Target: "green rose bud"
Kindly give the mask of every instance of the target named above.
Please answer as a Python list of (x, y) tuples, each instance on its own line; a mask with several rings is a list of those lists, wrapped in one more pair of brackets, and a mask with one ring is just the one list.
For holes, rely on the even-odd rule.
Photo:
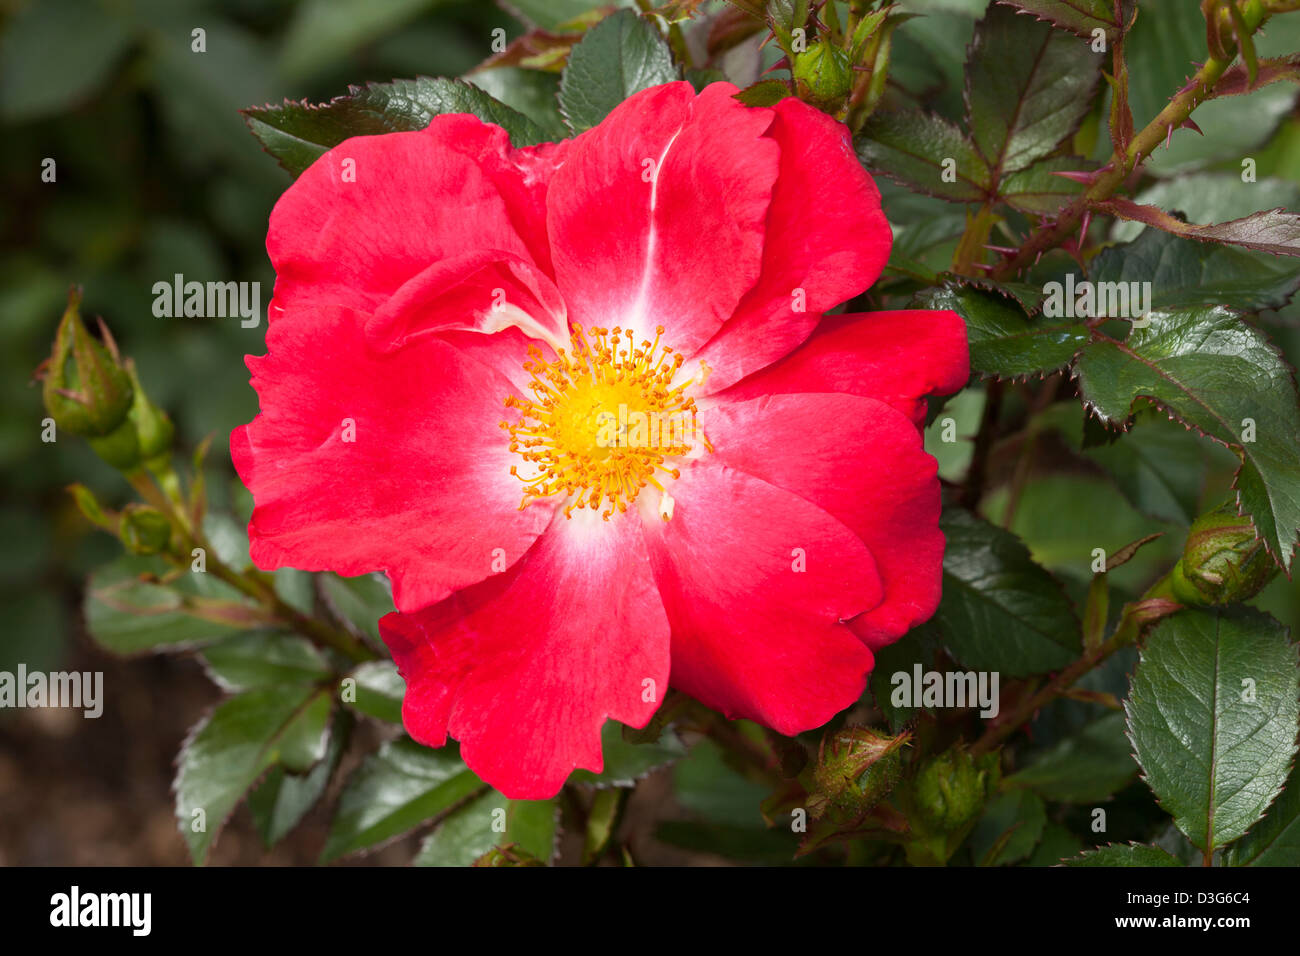
[(139, 441), (134, 423), (129, 416), (115, 429), (107, 435), (87, 438), (88, 443), (100, 458), (113, 467), (125, 472), (129, 472), (139, 467), (140, 461)]
[(919, 769), (912, 785), (916, 808), (927, 826), (939, 832), (953, 832), (973, 820), (998, 782), (997, 758), (995, 753), (977, 759), (963, 749), (953, 748), (926, 761)]
[(80, 293), (73, 289), (56, 335), (53, 352), (44, 370), (43, 396), (46, 410), (58, 427), (74, 434), (89, 437), (107, 436), (119, 429), (131, 409), (133, 392), (130, 376), (122, 366), (114, 341), (101, 321), (102, 343), (90, 335), (79, 315)]
[(815, 818), (826, 816), (839, 823), (849, 823), (859, 820), (896, 786), (902, 767), (902, 749), (909, 739), (907, 733), (891, 738), (862, 727), (847, 727), (823, 739), (817, 763), (812, 772), (812, 786), (808, 803), (809, 812)]
[(133, 386), (134, 398), (131, 413), (139, 441), (139, 457), (147, 462), (159, 457), (168, 455), (171, 450), (175, 432), (174, 427), (168, 415), (149, 400), (140, 383), (133, 360), (128, 359), (125, 364)]
[(852, 89), (853, 73), (848, 55), (841, 49), (823, 40), (817, 40), (803, 53), (795, 54), (792, 73), (801, 99), (826, 112), (833, 113), (842, 108)]
[(1176, 601), (1191, 605), (1218, 605), (1245, 601), (1257, 594), (1277, 574), (1278, 566), (1268, 555), (1249, 518), (1238, 514), (1230, 501), (1200, 517), (1191, 525), (1182, 557), (1170, 574), (1170, 586)]
[(171, 537), (171, 524), (163, 513), (147, 505), (130, 504), (123, 510), (119, 530), (119, 535), (126, 549), (133, 554), (146, 555), (155, 554), (167, 550)]

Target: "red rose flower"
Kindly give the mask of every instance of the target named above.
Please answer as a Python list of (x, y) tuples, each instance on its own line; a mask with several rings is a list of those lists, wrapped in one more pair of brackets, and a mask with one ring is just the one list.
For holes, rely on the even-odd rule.
[(874, 652), (935, 611), (943, 549), (935, 462), (921, 447), (922, 395), (956, 391), (969, 376), (964, 325), (949, 311), (822, 315), (865, 290), (884, 268), (892, 238), (875, 187), (854, 156), (845, 127), (792, 98), (769, 108), (744, 108), (721, 82), (698, 94), (682, 82), (638, 93), (595, 128), (567, 142), (513, 150), (504, 131), (468, 115), (440, 115), (424, 131), (349, 139), (324, 155), (289, 188), (272, 213), (267, 247), (278, 274), (264, 357), (248, 359), (262, 414), (232, 434), (233, 461), (257, 502), (249, 528), (255, 563), (352, 574), (382, 570), (391, 578), (397, 610), (379, 625), (408, 686), (403, 711), (408, 733), (432, 747), (457, 737), (467, 764), (510, 798), (554, 795), (575, 766), (601, 770), (600, 729), (607, 718), (644, 727), (670, 684), (720, 710), (791, 734), (819, 726), (862, 695)]

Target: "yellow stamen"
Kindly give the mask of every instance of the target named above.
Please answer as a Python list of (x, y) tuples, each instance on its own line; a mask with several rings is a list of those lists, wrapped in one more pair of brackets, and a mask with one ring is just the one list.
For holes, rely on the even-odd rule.
[(684, 393), (696, 380), (672, 382), (685, 360), (659, 341), (664, 327), (657, 327), (654, 342), (644, 340), (636, 346), (632, 330), (593, 328), (586, 331), (574, 324), (571, 351), (559, 348), (557, 361), (547, 362), (538, 347), (531, 345), (524, 369), (530, 373), (532, 399), (509, 396), (504, 405), (519, 410), (519, 421), (500, 423), (510, 436), (510, 448), (537, 471), (526, 477), (513, 465), (509, 471), (525, 484), (521, 510), (536, 500), (558, 495), (572, 498), (563, 511), (568, 518), (578, 508), (600, 509), (605, 520), (625, 511), (647, 484), (662, 493), (664, 520), (671, 518), (672, 500), (660, 479), (677, 479), (681, 472), (666, 461), (689, 453), (696, 438), (711, 452), (712, 448), (696, 426), (696, 401)]

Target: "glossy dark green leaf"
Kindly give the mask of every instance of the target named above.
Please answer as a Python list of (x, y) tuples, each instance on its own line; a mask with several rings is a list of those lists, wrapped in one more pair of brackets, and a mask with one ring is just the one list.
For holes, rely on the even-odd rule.
[(1157, 847), (1134, 844), (1113, 844), (1098, 849), (1086, 852), (1072, 859), (1065, 860), (1064, 865), (1072, 867), (1179, 867), (1185, 864), (1164, 850)]
[(1212, 439), (1233, 449), (1243, 460), (1235, 481), (1242, 509), (1250, 515), (1269, 552), (1288, 569), (1300, 527), (1300, 419), (1295, 386), (1290, 369), (1262, 334), (1225, 308), (1203, 308), (1170, 312), (1151, 311), (1143, 328), (1135, 327), (1123, 342), (1098, 333), (1075, 364), (1082, 398), (1104, 421), (1123, 422), (1141, 399), (1152, 401)]
[(560, 111), (573, 132), (578, 133), (597, 125), (618, 105), (636, 92), (678, 79), (668, 46), (651, 23), (631, 10), (620, 10), (594, 26), (572, 50), (561, 80), (559, 94)]
[(569, 777), (570, 782), (592, 784), (599, 788), (610, 787), (634, 787), (638, 781), (660, 767), (666, 766), (685, 756), (686, 748), (671, 730), (666, 730), (657, 742), (646, 744), (633, 744), (624, 739), (621, 725), (614, 721), (607, 721), (602, 730), (602, 749), (604, 768), (600, 775), (580, 768)]
[(936, 620), (946, 645), (955, 658), (968, 668), (999, 672), (1004, 676), (1020, 677), (1062, 668), (1078, 655), (1080, 647), (1080, 622), (1057, 580), (1033, 562), (1023, 543), (1015, 536), (958, 508), (947, 508), (939, 521), (947, 542), (944, 558), (943, 594)]
[(329, 694), (307, 687), (258, 689), (227, 699), (194, 728), (181, 750), (175, 787), (177, 820), (195, 863), (203, 863), (222, 826), (249, 788), (269, 769), (279, 763), (303, 769), (323, 757), (330, 701)]
[(1101, 57), (1079, 39), (1000, 4), (992, 4), (976, 27), (966, 70), (966, 96), (970, 132), (976, 146), (998, 179), (1049, 154), (1075, 131), (1091, 107), (1092, 95), (1098, 81)]
[(1094, 283), (1113, 282), (1151, 282), (1151, 307), (1173, 309), (1204, 305), (1222, 305), (1245, 312), (1279, 308), (1286, 304), (1300, 287), (1300, 264), (1293, 260), (1254, 253), (1222, 245), (1179, 238), (1154, 229), (1146, 229), (1133, 242), (1107, 248), (1098, 255), (1091, 265), (1089, 277)]
[(210, 676), (224, 689), (230, 692), (253, 689), (319, 683), (330, 676), (331, 670), (325, 658), (309, 641), (295, 635), (273, 632), (254, 632), (234, 636), (209, 647), (202, 655)]
[(555, 73), (509, 66), (504, 66), (472, 72), (465, 77), (466, 81), (483, 90), (501, 102), (529, 118), (545, 131), (548, 139), (562, 140), (568, 133), (558, 108), (559, 75)]
[(423, 77), (411, 79), (349, 87), (349, 93), (317, 106), (304, 102), (287, 102), (280, 106), (249, 107), (243, 111), (250, 130), (287, 171), (297, 176), (330, 148), (353, 136), (425, 129), (434, 116), (449, 113), (469, 113), (506, 129), (514, 146), (530, 145), (547, 140), (546, 131), (522, 114), (497, 101), (482, 90), (461, 80)]
[(289, 772), (282, 766), (273, 767), (249, 793), (248, 804), (253, 821), (266, 847), (271, 848), (294, 829), (322, 796), (338, 766), (350, 735), (352, 720), (344, 711), (338, 711), (331, 725), (325, 757), (303, 775)]
[(1075, 319), (1048, 319), (1041, 316), (1030, 319), (1014, 299), (967, 285), (950, 284), (923, 292), (917, 299), (923, 308), (951, 310), (960, 314), (966, 323), (972, 369), (986, 376), (1011, 378), (1054, 371), (1067, 365), (1088, 340), (1087, 326)]
[(359, 664), (348, 676), (356, 683), (343, 686), (343, 702), (357, 711), (393, 723), (401, 723), (401, 711), (406, 689), (406, 684), (391, 661), (372, 661)]
[(407, 737), (401, 737), (384, 745), (352, 774), (343, 791), (322, 856), (322, 862), (328, 862), (346, 854), (369, 848), (400, 835), (441, 814), (480, 790), (484, 785), (463, 763), (453, 748), (435, 750), (424, 747)]
[(1077, 734), (1065, 739), (1004, 780), (1004, 786), (1012, 788), (1022, 787), (1030, 789), (1049, 801), (1080, 803), (1105, 800), (1128, 783), (1139, 770), (1131, 754), (1131, 748), (1125, 733), (1124, 714), (1114, 712), (1093, 722)]
[(558, 829), (558, 804), (555, 799), (534, 801), (509, 800), (494, 790), (489, 791), (449, 815), (424, 841), (414, 863), (418, 866), (469, 866), (494, 847), (515, 844), (537, 859), (548, 862), (553, 856)]
[(1300, 866), (1300, 764), (1293, 767), (1282, 793), (1270, 807), (1262, 820), (1227, 850), (1224, 862), (1231, 866)]
[(991, 185), (992, 176), (987, 162), (959, 128), (942, 117), (918, 111), (877, 112), (868, 121), (854, 140), (859, 158), (870, 172), (882, 174), (914, 190), (951, 201), (970, 202), (982, 199)]
[(1129, 733), (1146, 780), (1160, 802), (1190, 841), (1205, 853), (1230, 843), (1255, 825), (1282, 788), (1295, 753), (1300, 687), (1296, 646), (1289, 641), (1287, 629), (1272, 618), (1253, 609), (1239, 608), (1231, 610), (1184, 610), (1161, 622), (1148, 636), (1126, 703)]
[(1122, 0), (1120, 18), (1116, 17), (1114, 0), (1002, 0), (1011, 6), (1091, 40), (1095, 30), (1100, 29), (1104, 31), (1108, 39), (1112, 39), (1129, 23), (1137, 0)]

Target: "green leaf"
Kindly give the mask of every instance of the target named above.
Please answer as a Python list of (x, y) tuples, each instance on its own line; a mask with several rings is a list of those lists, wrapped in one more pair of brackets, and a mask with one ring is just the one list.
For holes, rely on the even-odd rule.
[(252, 613), (257, 610), (243, 596), (208, 573), (185, 572), (164, 584), (158, 579), (169, 567), (159, 559), (124, 556), (92, 573), (87, 587), (84, 608), (87, 630), (98, 645), (116, 654), (131, 655), (160, 648), (183, 649), (199, 645), (252, 628), (265, 626), (265, 622), (251, 617), (243, 625), (201, 616), (204, 600), (219, 600)]
[(583, 769), (575, 770), (568, 782), (592, 784), (599, 788), (614, 787), (634, 787), (636, 783), (658, 768), (671, 764), (686, 754), (686, 748), (671, 730), (666, 730), (657, 742), (649, 744), (633, 744), (624, 739), (621, 725), (610, 719), (602, 729), (602, 751), (605, 767), (599, 775)]
[(968, 668), (1000, 672), (1005, 676), (1022, 677), (1057, 669), (1073, 661), (1080, 649), (1080, 623), (1058, 582), (1046, 571), (1032, 562), (1028, 551), (1017, 537), (958, 508), (947, 508), (939, 521), (947, 542), (943, 565), (943, 595), (936, 619), (947, 647), (956, 659)]
[(1115, 216), (1149, 225), (1172, 234), (1204, 242), (1221, 243), (1275, 255), (1300, 256), (1300, 215), (1278, 208), (1254, 213), (1232, 221), (1212, 224), (1190, 224), (1156, 207), (1138, 203), (1123, 197), (1117, 196), (1096, 205), (1097, 209)]
[(1063, 861), (1066, 866), (1075, 867), (1181, 867), (1185, 864), (1164, 850), (1157, 847), (1137, 844), (1113, 844), (1098, 849), (1086, 852), (1075, 858)]
[(325, 573), (318, 576), (321, 589), (330, 608), (335, 615), (348, 622), (359, 632), (367, 635), (374, 641), (380, 641), (378, 622), (381, 617), (395, 610), (388, 580), (382, 574), (373, 574), (344, 578), (332, 573)]
[(594, 796), (587, 818), (583, 852), (583, 865), (590, 865), (601, 857), (613, 838), (622, 816), (622, 811), (625, 805), (627, 794), (617, 789), (598, 791)]
[(1095, 29), (1105, 30), (1108, 40), (1113, 40), (1131, 19), (1137, 0), (1122, 0), (1120, 20), (1115, 17), (1115, 0), (1000, 0), (1010, 5), (1090, 40)]
[[(1238, 172), (1210, 172), (1182, 175), (1160, 181), (1140, 192), (1136, 197), (1137, 202), (1186, 215), (1191, 222), (1220, 222), (1235, 219), (1276, 207), (1293, 207), (1300, 203), (1300, 184), (1280, 178), (1261, 178), (1252, 182), (1245, 182)], [(1119, 222), (1112, 228), (1111, 235), (1116, 241), (1129, 242), (1145, 231), (1145, 226), (1136, 222)]]
[(560, 110), (573, 133), (579, 133), (597, 125), (617, 106), (636, 92), (678, 79), (669, 48), (655, 28), (632, 10), (620, 10), (594, 26), (572, 50), (561, 80), (559, 94)]
[(253, 788), (248, 797), (248, 805), (254, 824), (267, 849), (274, 846), (298, 825), (302, 819), (320, 799), (338, 766), (350, 735), (352, 721), (344, 711), (338, 711), (330, 728), (325, 758), (304, 774), (291, 773), (281, 766), (273, 767), (263, 780)]
[(1227, 246), (1184, 239), (1153, 229), (1146, 229), (1133, 242), (1105, 249), (1092, 261), (1089, 278), (1095, 283), (1112, 282), (1150, 282), (1152, 294), (1149, 305), (1156, 308), (1173, 309), (1202, 305), (1223, 305), (1245, 312), (1282, 308), (1300, 287), (1300, 264)]
[(1137, 771), (1124, 730), (1124, 714), (1114, 712), (1094, 721), (1077, 734), (1065, 739), (1041, 755), (1028, 766), (1005, 779), (1004, 786), (1010, 788), (1021, 787), (1031, 789), (1047, 800), (1058, 802), (1083, 803), (1105, 800), (1127, 784)]
[(1065, 859), (1079, 854), (1084, 848), (1083, 842), (1067, 828), (1060, 824), (1049, 822), (1044, 829), (1041, 840), (1024, 866), (1041, 867), (1056, 866)]
[(558, 108), (559, 76), (555, 73), (509, 66), (474, 71), (464, 79), (511, 108), (529, 118), (545, 131), (546, 137), (553, 140), (563, 139), (568, 133)]
[(81, 0), (43, 0), (7, 8), (8, 17), (0, 41), (0, 115), (8, 123), (29, 121), (66, 112), (90, 97), (102, 86), (129, 47), (131, 38), (122, 19), (105, 10), (106, 4)]
[(1023, 169), (1035, 160), (1048, 155), (1076, 130), (1090, 108), (1102, 58), (1085, 42), (1001, 5), (991, 5), (984, 18), (977, 24), (966, 71), (966, 96), (970, 129), (975, 144), (998, 180), (1004, 174)]
[[(771, 792), (769, 787), (745, 777), (727, 762), (727, 754), (711, 740), (703, 739), (692, 745), (688, 755), (672, 769), (676, 801), (712, 825), (724, 824), (760, 830), (767, 828), (760, 807)], [(796, 842), (787, 840), (785, 860), (789, 860), (793, 854)]]
[(514, 146), (534, 145), (547, 139), (546, 131), (522, 114), (497, 101), (482, 90), (461, 80), (422, 77), (416, 79), (349, 87), (349, 93), (320, 105), (287, 101), (281, 106), (250, 107), (242, 111), (251, 131), (284, 168), (296, 177), (329, 149), (353, 136), (423, 130), (436, 115), (467, 112), (507, 130)]
[(355, 699), (350, 699), (345, 691), (344, 702), (357, 711), (393, 723), (401, 723), (401, 711), (406, 689), (405, 682), (391, 661), (370, 661), (358, 665), (348, 676), (355, 681)]
[(1066, 366), (1088, 341), (1089, 334), (1086, 325), (1075, 319), (1049, 320), (1041, 317), (1031, 320), (1017, 303), (1010, 298), (970, 286), (950, 284), (923, 292), (917, 299), (922, 308), (951, 310), (959, 314), (966, 323), (972, 368), (983, 375), (1004, 378), (1010, 378), (1050, 372)]
[(1203, 308), (1172, 312), (1152, 311), (1146, 317), (1148, 325), (1134, 329), (1123, 342), (1097, 331), (1075, 366), (1083, 400), (1105, 421), (1124, 422), (1141, 398), (1153, 401), (1188, 425), (1236, 452), (1243, 462), (1235, 481), (1240, 506), (1250, 515), (1270, 554), (1289, 570), (1300, 524), (1300, 423), (1295, 386), (1289, 368), (1263, 335), (1225, 308)]
[(983, 199), (992, 182), (992, 174), (985, 159), (959, 128), (940, 116), (918, 111), (874, 113), (854, 140), (859, 158), (872, 173), (881, 173), (910, 188), (943, 199), (959, 202), (971, 202)]
[[(1161, 520), (1189, 524), (1197, 516), (1200, 496), (1205, 483), (1207, 464), (1206, 447), (1182, 426), (1153, 409), (1139, 411), (1135, 417), (1133, 427), (1112, 443), (1083, 448), (1082, 455), (1103, 467), (1128, 501), (1141, 513)], [(1229, 453), (1219, 450), (1225, 458)]]
[(237, 635), (210, 647), (202, 655), (210, 676), (227, 692), (319, 683), (331, 675), (330, 666), (321, 653), (308, 641), (295, 635), (272, 632), (257, 632)]
[(449, 815), (425, 840), (414, 862), (418, 866), (469, 866), (494, 847), (515, 844), (543, 862), (553, 858), (558, 830), (558, 804), (555, 799), (534, 801), (508, 800), (494, 790), (490, 791)]
[(1160, 802), (1191, 842), (1206, 853), (1236, 840), (1258, 821), (1284, 785), (1296, 746), (1300, 685), (1296, 646), (1289, 642), (1286, 628), (1267, 615), (1249, 608), (1228, 610), (1184, 610), (1161, 622), (1150, 634), (1135, 673), (1126, 707), (1130, 735), (1145, 777)]
[(891, 730), (896, 733), (915, 717), (917, 710), (909, 705), (895, 706), (893, 675), (897, 673), (913, 674), (916, 665), (920, 665), (923, 673), (935, 669), (937, 656), (941, 649), (940, 637), (935, 626), (929, 622), (914, 628), (897, 641), (878, 649), (869, 682), (875, 702), (889, 724)]
[(1230, 866), (1300, 866), (1300, 765), (1293, 767), (1282, 793), (1269, 809), (1262, 820), (1241, 839), (1227, 850), (1224, 862)]
[(463, 763), (454, 749), (431, 750), (408, 738), (403, 737), (387, 743), (375, 754), (370, 756), (350, 777), (340, 797), (338, 808), (320, 861), (328, 862), (347, 854), (372, 847), (398, 836), (443, 813), (480, 790), (484, 785)]
[(1082, 183), (1056, 174), (1060, 172), (1090, 171), (1095, 164), (1075, 156), (1061, 156), (1039, 160), (1026, 168), (1010, 173), (1003, 178), (998, 188), (998, 195), (1015, 209), (1032, 215), (1047, 216), (1055, 215), (1062, 207), (1082, 194), (1084, 187)]
[(330, 701), (328, 694), (306, 687), (253, 690), (226, 700), (196, 726), (180, 751), (175, 787), (177, 820), (195, 863), (202, 864), (220, 830), (244, 794), (269, 769), (281, 761), (299, 767), (323, 756), (325, 731)]
[(973, 858), (978, 865), (994, 866), (1014, 863), (1029, 856), (1043, 833), (1046, 822), (1046, 809), (1042, 799), (1032, 792), (1022, 790), (1000, 794), (989, 801), (983, 813), (971, 832), (969, 842)]

